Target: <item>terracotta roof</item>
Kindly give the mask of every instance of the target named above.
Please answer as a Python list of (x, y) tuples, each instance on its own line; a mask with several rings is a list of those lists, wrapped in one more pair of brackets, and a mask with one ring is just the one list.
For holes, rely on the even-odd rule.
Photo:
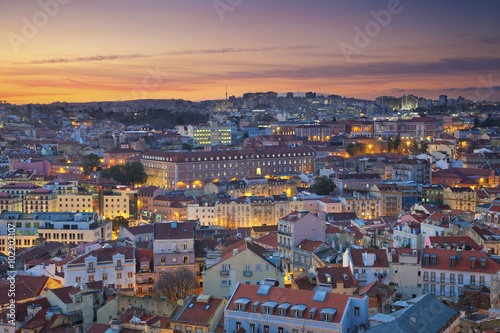
[(412, 251), (416, 251), (417, 255), (417, 262), (420, 262), (421, 254), (421, 250), (414, 249), (400, 248), (391, 248), (390, 251), (392, 253), (391, 258), (392, 256), (392, 263), (399, 263), (399, 257), (402, 255), (413, 255), (414, 252)]
[(188, 323), (194, 325), (206, 325), (210, 324), (211, 319), (216, 313), (218, 308), (224, 300), (220, 298), (209, 297), (211, 298), (208, 302), (198, 301), (196, 296), (194, 296), (185, 304), (187, 304), (176, 317), (175, 319), (171, 320), (172, 324), (179, 322)]
[(154, 223), (154, 240), (171, 239), (194, 239), (194, 223), (191, 221), (185, 221), (187, 222), (167, 223)]
[(85, 258), (90, 257), (88, 256), (93, 256), (97, 258), (97, 262), (104, 262), (113, 260), (113, 255), (119, 253), (124, 255), (126, 259), (134, 259), (133, 252), (133, 247), (115, 247), (111, 248), (103, 248), (92, 251), (86, 254), (79, 257), (68, 265), (79, 264), (85, 264)]
[(277, 225), (262, 225), (260, 226), (252, 226), (251, 228), (253, 232), (261, 233), (262, 232), (276, 232), (278, 228)]
[[(24, 322), (25, 319), (28, 314), (27, 315), (28, 306), (33, 305), (41, 305), (43, 309), (47, 309), (51, 307), (51, 305), (48, 301), (47, 298), (43, 298), (37, 299), (27, 302), (20, 303), (16, 303), (16, 320), (20, 322)], [(8, 320), (7, 315), (9, 313), (9, 309), (7, 308), (0, 313), (0, 318), (4, 320)]]
[(234, 254), (234, 250), (238, 249), (238, 253), (239, 253), (245, 250), (249, 250), (266, 261), (273, 266), (275, 266), (275, 264), (268, 260), (265, 255), (267, 251), (265, 248), (259, 245), (252, 242), (249, 242), (245, 240), (241, 240), (229, 246), (222, 250), (221, 257), (222, 261), (232, 257)]
[(306, 239), (303, 240), (303, 241), (299, 243), (296, 247), (302, 250), (310, 252), (313, 252), (324, 243), (320, 241), (314, 241)]
[[(268, 301), (275, 301), (281, 303), (290, 303), (292, 307), (296, 305), (305, 305), (307, 309), (318, 308), (313, 320), (319, 320), (321, 311), (326, 308), (335, 308), (337, 311), (333, 319), (333, 323), (340, 323), (344, 313), (347, 303), (350, 298), (361, 298), (363, 297), (345, 295), (341, 294), (327, 293), (323, 302), (319, 301), (312, 301), (316, 291), (304, 290), (297, 290), (275, 287), (271, 287), (267, 295), (258, 295), (257, 292), (261, 286), (243, 284), (239, 284), (232, 297), (231, 301), (227, 307), (228, 311), (234, 309), (234, 302), (242, 298), (250, 299), (250, 305), (258, 301), (260, 302), (257, 312), (261, 313), (261, 306)], [(248, 306), (245, 312), (251, 312), (253, 306)], [(290, 318), (292, 311), (288, 311), (286, 316)]]
[(133, 227), (126, 227), (127, 230), (134, 235), (147, 234), (151, 233), (152, 234), (154, 230), (154, 225), (152, 224), (148, 224), (144, 225), (141, 225)]
[[(428, 269), (445, 270), (458, 271), (482, 273), (487, 273), (491, 274), (500, 271), (500, 264), (488, 257), (486, 253), (479, 251), (472, 251), (462, 250), (461, 253), (462, 260), (455, 260), (455, 267), (450, 267), (450, 256), (457, 256), (457, 250), (435, 249), (431, 249), (427, 248), (422, 250), (423, 252), (422, 268)], [(429, 258), (436, 254), (436, 265), (432, 266), (430, 265), (432, 260), (429, 259), (429, 265), (424, 262), (427, 254)], [(471, 258), (476, 257), (476, 269), (471, 269)], [(480, 269), (481, 259), (486, 260), (486, 269), (482, 270)]]
[(318, 267), (316, 270), (317, 274), (317, 278), (320, 283), (328, 283), (326, 274), (329, 274), (331, 278), (331, 284), (333, 289), (337, 288), (337, 282), (342, 282), (345, 289), (346, 288), (352, 288), (357, 287), (357, 282), (352, 273), (350, 267)]
[(277, 247), (277, 241), (278, 237), (277, 236), (277, 232), (272, 232), (259, 238), (254, 240), (255, 243), (260, 245), (264, 247), (272, 248), (276, 249)]
[(111, 328), (111, 325), (106, 324), (102, 324), (96, 323), (88, 329), (86, 333), (105, 333), (106, 331), (107, 330)]
[(388, 260), (387, 253), (385, 249), (375, 249), (369, 248), (367, 249), (350, 249), (352, 259), (354, 267), (366, 267), (363, 261), (363, 253), (367, 253), (369, 254), (374, 253), (376, 256), (376, 258), (373, 266), (368, 267), (388, 267)]
[(394, 294), (394, 291), (388, 288), (388, 285), (382, 283), (377, 281), (375, 281), (371, 283), (363, 286), (360, 286), (356, 292), (357, 294), (361, 295), (365, 295), (371, 297), (377, 297), (382, 294), (383, 299), (387, 299), (388, 298)]

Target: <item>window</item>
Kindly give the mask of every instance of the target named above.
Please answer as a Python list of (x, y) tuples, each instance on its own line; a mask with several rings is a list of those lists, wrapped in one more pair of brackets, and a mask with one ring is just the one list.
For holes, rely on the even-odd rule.
[(455, 288), (454, 286), (450, 286), (450, 296), (453, 297), (455, 296)]
[(354, 316), (356, 317), (360, 317), (360, 308), (355, 306), (354, 309)]
[(104, 273), (102, 275), (102, 280), (105, 281), (108, 279), (108, 274)]
[(260, 264), (256, 264), (256, 270), (255, 268), (256, 272), (260, 272), (261, 270), (261, 265)]
[(423, 284), (423, 293), (426, 294), (429, 292), (428, 284)]
[(284, 333), (284, 328), (282, 327), (278, 327), (278, 333)]
[(250, 333), (254, 333), (256, 332), (255, 328), (255, 324), (252, 323), (249, 325)]
[(458, 274), (458, 282), (459, 284), (463, 284), (463, 274)]
[(436, 285), (432, 284), (430, 287), (430, 291), (431, 295), (435, 295), (436, 293)]
[(463, 295), (464, 293), (464, 287), (458, 287), (458, 291), (459, 295)]
[(236, 330), (240, 328), (241, 326), (241, 322), (236, 322)]
[(269, 332), (269, 327), (270, 329), (269, 325), (263, 325), (263, 328), (264, 332)]
[(132, 278), (133, 276), (133, 272), (128, 272), (128, 278)]
[(450, 273), (450, 283), (455, 283), (455, 274), (454, 273)]
[(440, 273), (440, 280), (441, 282), (445, 282), (445, 273)]
[(183, 264), (188, 264), (189, 260), (189, 257), (187, 256), (183, 256)]
[(484, 276), (480, 276), (479, 278), (480, 282), (480, 286), (484, 286), (485, 284), (485, 278)]
[(445, 295), (445, 285), (441, 285), (440, 288), (440, 295), (443, 296)]
[(163, 256), (160, 260), (161, 265), (162, 264), (165, 264), (166, 262), (165, 256), (164, 258)]
[(92, 281), (94, 281), (94, 275), (88, 275), (89, 282)]
[(431, 272), (431, 280), (433, 283), (436, 279), (436, 273), (435, 272)]
[(428, 281), (429, 277), (429, 272), (424, 272), (423, 279), (424, 281)]
[(122, 273), (117, 273), (116, 276), (117, 279), (121, 279), (122, 277)]
[(80, 283), (81, 282), (81, 278), (82, 277), (78, 276), (76, 277), (75, 278), (75, 283)]
[(470, 278), (470, 285), (475, 285), (475, 275), (471, 275)]

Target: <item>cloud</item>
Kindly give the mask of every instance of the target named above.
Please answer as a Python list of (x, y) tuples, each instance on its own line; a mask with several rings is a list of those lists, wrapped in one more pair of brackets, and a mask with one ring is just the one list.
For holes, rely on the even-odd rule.
[(93, 62), (113, 60), (124, 60), (140, 58), (147, 58), (157, 56), (193, 55), (206, 54), (235, 53), (258, 52), (266, 52), (284, 50), (305, 50), (315, 48), (317, 47), (313, 45), (291, 45), (293, 46), (273, 47), (247, 48), (229, 48), (190, 50), (183, 50), (160, 53), (161, 54), (143, 54), (139, 53), (120, 55), (101, 55), (84, 57), (64, 58), (57, 58), (37, 60), (30, 62), (30, 64), (51, 64), (68, 63), (89, 62)]

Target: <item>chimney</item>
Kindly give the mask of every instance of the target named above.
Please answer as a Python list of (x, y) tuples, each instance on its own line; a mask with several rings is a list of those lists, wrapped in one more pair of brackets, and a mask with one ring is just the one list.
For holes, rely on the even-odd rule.
[(120, 320), (114, 319), (110, 319), (111, 330), (121, 331), (120, 330), (122, 329), (122, 325)]
[(32, 318), (33, 317), (42, 309), (42, 305), (40, 304), (32, 304), (28, 306), (27, 311), (28, 316)]

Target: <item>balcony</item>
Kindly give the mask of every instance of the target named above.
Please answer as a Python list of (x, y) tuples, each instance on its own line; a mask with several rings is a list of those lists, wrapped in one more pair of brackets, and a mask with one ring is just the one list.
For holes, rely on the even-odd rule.
[(140, 280), (136, 281), (136, 284), (141, 285), (149, 284), (153, 284), (155, 282), (152, 280)]
[(123, 270), (123, 266), (117, 266), (116, 265), (115, 270), (119, 270), (119, 271)]
[(229, 271), (225, 271), (221, 270), (220, 273), (221, 276), (228, 276), (229, 275)]
[(247, 277), (251, 277), (252, 275), (252, 271), (244, 271), (244, 276)]
[(95, 273), (95, 267), (88, 267), (87, 270), (88, 273)]

